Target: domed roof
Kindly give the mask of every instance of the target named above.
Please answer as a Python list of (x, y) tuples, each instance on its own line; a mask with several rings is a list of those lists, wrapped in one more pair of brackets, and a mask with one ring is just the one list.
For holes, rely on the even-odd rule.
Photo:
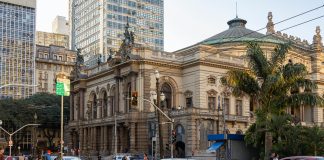
[(226, 23), (229, 25), (229, 29), (226, 30), (207, 39), (201, 42), (203, 44), (215, 44), (231, 42), (253, 41), (266, 42), (278, 43), (282, 43), (283, 42), (271, 36), (267, 36), (263, 34), (257, 32), (246, 28), (245, 25), (247, 22), (246, 20), (242, 19), (236, 17)]

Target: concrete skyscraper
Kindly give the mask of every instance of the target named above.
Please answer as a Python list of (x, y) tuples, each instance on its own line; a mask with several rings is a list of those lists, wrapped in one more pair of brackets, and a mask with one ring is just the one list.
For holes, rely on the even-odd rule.
[(127, 21), (128, 21), (131, 29), (135, 34), (135, 43), (144, 45), (155, 50), (164, 50), (164, 0), (69, 0), (69, 8), (70, 20), (69, 18), (71, 33), (71, 49), (81, 48), (87, 66), (96, 63), (99, 55), (101, 55), (101, 60), (105, 62), (111, 49), (113, 51), (118, 49), (122, 41), (123, 35)]
[(16, 98), (23, 98), (27, 97), (31, 95), (35, 92), (35, 72), (34, 74), (35, 66), (35, 18), (36, 0), (0, 0), (0, 98), (7, 97)]
[(58, 34), (69, 35), (69, 27), (68, 22), (65, 17), (61, 16), (56, 16), (52, 23), (52, 32)]

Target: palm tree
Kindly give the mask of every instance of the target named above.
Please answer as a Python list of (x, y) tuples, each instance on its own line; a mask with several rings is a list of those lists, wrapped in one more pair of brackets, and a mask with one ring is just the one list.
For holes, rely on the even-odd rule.
[[(280, 44), (275, 47), (269, 59), (266, 56), (257, 42), (248, 42), (247, 49), (247, 57), (249, 61), (249, 66), (248, 70), (230, 70), (225, 77), (222, 77), (222, 84), (231, 89), (234, 96), (249, 95), (253, 103), (256, 107), (256, 113), (257, 117), (255, 125), (251, 126), (255, 128), (250, 131), (261, 132), (265, 133), (264, 142), (258, 142), (264, 145), (264, 157), (266, 158), (269, 154), (272, 147), (272, 133), (270, 128), (272, 123), (272, 118), (275, 115), (284, 115), (286, 107), (296, 107), (302, 105), (310, 105), (312, 106), (323, 102), (322, 98), (312, 92), (317, 86), (314, 82), (306, 78), (307, 72), (306, 68), (303, 64), (297, 63), (293, 64), (291, 61), (284, 65), (289, 48), (289, 44)], [(304, 89), (304, 92), (300, 92), (300, 89)]]

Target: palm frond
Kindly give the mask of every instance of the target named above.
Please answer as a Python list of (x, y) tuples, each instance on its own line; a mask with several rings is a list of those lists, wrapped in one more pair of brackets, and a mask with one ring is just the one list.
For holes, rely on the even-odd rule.
[(264, 79), (265, 79), (269, 72), (269, 64), (265, 55), (259, 45), (255, 42), (248, 42), (247, 49), (247, 56), (249, 60), (249, 64), (252, 71), (253, 72), (255, 73), (257, 77), (261, 77)]
[(323, 107), (324, 105), (324, 103), (323, 98), (314, 93), (308, 92), (302, 92), (304, 93), (300, 93), (292, 94), (286, 98), (285, 103), (286, 103), (285, 106), (288, 107), (288, 106), (293, 107), (298, 107), (302, 105), (306, 105), (313, 106)]
[(270, 62), (272, 72), (273, 71), (275, 70), (282, 65), (286, 58), (287, 53), (290, 45), (288, 44), (281, 44), (277, 46), (276, 47), (273, 52), (272, 51)]
[(231, 88), (233, 92), (232, 93), (236, 96), (240, 96), (244, 93), (249, 95), (252, 96), (256, 94), (260, 89), (256, 80), (252, 75), (246, 72), (238, 70), (232, 70), (227, 73), (227, 76), (223, 77), (222, 78), (221, 80), (222, 84), (226, 86)]
[(299, 78), (303, 77), (304, 78), (307, 74), (307, 70), (305, 66), (306, 65), (304, 65), (300, 63), (290, 63), (286, 64), (283, 68), (283, 77), (288, 81), (292, 81)]

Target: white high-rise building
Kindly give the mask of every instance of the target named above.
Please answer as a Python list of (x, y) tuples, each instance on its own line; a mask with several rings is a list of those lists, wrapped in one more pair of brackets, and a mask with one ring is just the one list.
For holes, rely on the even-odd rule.
[(0, 99), (5, 97), (17, 99), (18, 98), (25, 98), (31, 95), (35, 92), (35, 44), (35, 34), (36, 0), (0, 0)]
[(69, 24), (66, 18), (67, 17), (60, 16), (56, 16), (52, 23), (52, 32), (58, 34), (69, 35)]
[(107, 59), (110, 49), (117, 50), (121, 44), (126, 24), (128, 20), (131, 29), (135, 34), (135, 43), (144, 45), (155, 50), (164, 50), (164, 0), (69, 0), (69, 6), (71, 38), (71, 49), (73, 50), (77, 48), (81, 49), (84, 56), (85, 62), (89, 64), (89, 60), (95, 60), (100, 54), (103, 62)]

